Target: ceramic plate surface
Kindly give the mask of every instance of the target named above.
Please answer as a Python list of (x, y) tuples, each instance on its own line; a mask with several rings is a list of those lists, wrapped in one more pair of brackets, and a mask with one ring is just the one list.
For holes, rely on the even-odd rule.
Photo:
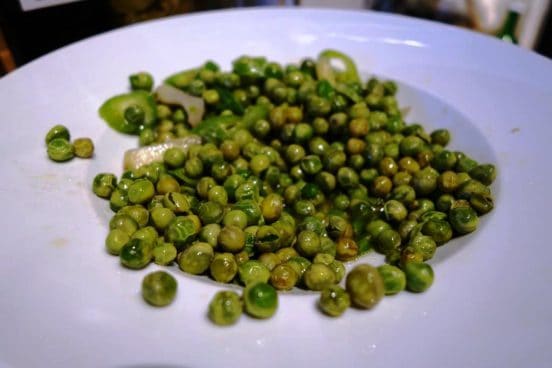
[[(2, 208), (0, 227), (0, 366), (13, 367), (363, 367), (546, 367), (552, 362), (550, 343), (552, 326), (550, 217), (550, 140), (552, 136), (552, 63), (548, 59), (482, 35), (428, 22), (374, 13), (321, 10), (255, 9), (215, 12), (170, 18), (124, 28), (71, 45), (30, 63), (0, 80), (0, 201)], [(242, 54), (263, 55), (283, 63), (296, 62), (307, 56), (314, 57), (325, 48), (339, 49), (353, 57), (365, 78), (372, 74), (396, 80), (400, 84), (399, 102), (411, 108), (407, 122), (419, 121), (429, 130), (443, 126), (453, 133), (452, 148), (469, 152), (476, 160), (497, 164), (499, 176), (493, 185), (496, 209), (482, 218), (478, 231), (441, 247), (432, 262), (437, 278), (430, 291), (419, 295), (406, 293), (386, 298), (371, 311), (348, 310), (342, 318), (332, 319), (318, 313), (315, 294), (282, 294), (277, 315), (266, 322), (244, 317), (233, 328), (214, 327), (206, 317), (206, 308), (213, 294), (225, 287), (184, 274), (174, 267), (168, 270), (179, 280), (178, 299), (168, 308), (156, 309), (144, 304), (139, 293), (142, 276), (158, 268), (154, 264), (141, 271), (126, 270), (103, 249), (110, 212), (106, 203), (90, 193), (91, 180), (98, 172), (121, 172), (122, 152), (137, 145), (136, 137), (122, 136), (104, 125), (96, 110), (109, 96), (126, 91), (128, 74), (142, 70), (150, 71), (158, 81), (176, 71), (193, 67), (210, 58), (229, 70), (231, 61)], [(94, 159), (57, 164), (46, 159), (44, 135), (53, 124), (68, 125), (74, 137), (90, 136), (97, 146)], [(378, 262), (378, 257), (368, 256), (358, 262)]]

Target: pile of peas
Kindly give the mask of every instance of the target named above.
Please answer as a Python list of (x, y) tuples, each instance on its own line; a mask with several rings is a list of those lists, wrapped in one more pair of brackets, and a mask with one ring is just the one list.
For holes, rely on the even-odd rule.
[[(232, 291), (220, 291), (211, 301), (208, 315), (214, 323), (222, 325), (235, 323), (243, 311), (256, 318), (269, 318), (277, 308), (277, 291), (287, 291), (296, 287), (320, 292), (319, 308), (329, 316), (339, 316), (350, 306), (365, 309), (374, 307), (384, 295), (393, 295), (405, 290), (422, 293), (433, 284), (433, 271), (428, 262), (439, 247), (453, 238), (476, 230), (479, 217), (494, 208), (489, 187), (497, 174), (493, 164), (481, 164), (464, 153), (447, 149), (451, 134), (444, 128), (427, 133), (420, 124), (405, 124), (396, 99), (397, 85), (393, 82), (372, 78), (363, 84), (358, 79), (320, 78), (316, 60), (308, 59), (284, 67), (277, 63), (244, 56), (233, 62), (233, 71), (223, 72), (212, 61), (196, 69), (171, 76), (166, 82), (204, 100), (206, 105), (205, 121), (195, 128), (188, 125), (185, 108), (155, 102), (156, 124), (140, 127), (138, 135), (142, 146), (197, 134), (203, 138), (203, 143), (183, 148), (173, 147), (164, 152), (163, 159), (123, 173), (119, 179), (111, 173), (98, 174), (93, 181), (93, 193), (108, 200), (114, 215), (110, 222), (106, 245), (108, 252), (119, 257), (122, 265), (132, 269), (142, 269), (152, 262), (161, 265), (177, 264), (182, 271), (196, 275), (205, 275), (220, 283), (237, 283), (245, 286), (242, 297)], [(153, 305), (168, 305), (176, 294), (176, 283), (173, 277), (161, 271), (143, 284), (144, 298)], [(347, 274), (344, 264), (373, 249), (385, 256), (385, 264), (376, 267), (366, 264), (357, 265)], [(132, 90), (152, 91), (153, 77), (143, 72), (130, 76)], [(131, 103), (122, 113), (140, 123), (141, 110), (149, 107)]]

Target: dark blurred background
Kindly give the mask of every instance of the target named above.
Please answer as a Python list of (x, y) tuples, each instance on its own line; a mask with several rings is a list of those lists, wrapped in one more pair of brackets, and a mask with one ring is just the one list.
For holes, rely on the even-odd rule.
[(32, 60), (58, 48), (81, 39), (116, 28), (141, 21), (179, 14), (222, 8), (256, 6), (292, 6), (364, 9), (409, 15), (464, 27), (499, 37), (552, 58), (552, 18), (550, 8), (551, 0), (340, 0), (241, 0), (206, 0), (202, 1), (184, 0), (0, 0), (0, 76)]

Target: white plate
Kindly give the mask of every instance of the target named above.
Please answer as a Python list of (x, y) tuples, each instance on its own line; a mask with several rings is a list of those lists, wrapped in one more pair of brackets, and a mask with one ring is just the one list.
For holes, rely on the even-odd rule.
[[(550, 139), (552, 135), (552, 63), (543, 57), (477, 34), (423, 21), (365, 12), (274, 9), (213, 12), (146, 23), (94, 37), (62, 49), (25, 66), (0, 80), (1, 144), (0, 202), (2, 206), (0, 261), (0, 365), (19, 367), (57, 366), (62, 367), (286, 367), (290, 366), (451, 367), (548, 366), (552, 359), (549, 343), (552, 336), (550, 213)], [(329, 47), (339, 49), (354, 57), (365, 76), (374, 73), (401, 82), (400, 103), (414, 107), (410, 120), (421, 120), (428, 128), (449, 127), (453, 134), (453, 147), (465, 150), (479, 160), (495, 163), (500, 171), (493, 189), (496, 194), (496, 209), (482, 219), (479, 231), (442, 247), (433, 262), (437, 280), (428, 292), (418, 295), (406, 293), (384, 299), (373, 311), (350, 310), (340, 319), (330, 319), (315, 311), (316, 295), (282, 295), (277, 316), (264, 322), (243, 317), (233, 328), (215, 328), (204, 316), (211, 296), (224, 286), (205, 282), (172, 269), (179, 282), (178, 298), (169, 308), (157, 309), (147, 306), (138, 294), (142, 275), (157, 268), (153, 265), (139, 272), (120, 268), (116, 257), (107, 256), (103, 246), (109, 212), (106, 203), (90, 194), (91, 178), (99, 171), (119, 172), (123, 150), (136, 146), (136, 139), (113, 132), (98, 118), (97, 109), (108, 96), (127, 90), (127, 75), (138, 70), (150, 70), (158, 81), (173, 72), (193, 66), (212, 58), (226, 68), (240, 54), (264, 55), (281, 62), (293, 62)], [(61, 165), (47, 160), (43, 139), (49, 127), (58, 123), (68, 125), (74, 137), (89, 136), (96, 142), (97, 152), (94, 160), (75, 160)]]

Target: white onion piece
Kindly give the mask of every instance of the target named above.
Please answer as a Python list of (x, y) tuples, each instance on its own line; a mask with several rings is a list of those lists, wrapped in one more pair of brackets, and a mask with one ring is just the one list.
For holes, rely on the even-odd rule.
[(205, 112), (205, 105), (203, 99), (199, 97), (196, 97), (186, 93), (179, 89), (169, 85), (163, 84), (158, 87), (155, 91), (155, 93), (159, 101), (166, 104), (173, 104), (181, 105), (187, 113), (188, 119), (188, 123), (193, 127), (197, 126), (201, 121)]
[(155, 162), (162, 162), (164, 153), (168, 148), (177, 147), (183, 149), (186, 153), (191, 145), (201, 144), (201, 137), (195, 135), (191, 135), (186, 137), (174, 139), (166, 142), (161, 143), (129, 150), (125, 152), (123, 162), (123, 170), (135, 170), (142, 166)]

